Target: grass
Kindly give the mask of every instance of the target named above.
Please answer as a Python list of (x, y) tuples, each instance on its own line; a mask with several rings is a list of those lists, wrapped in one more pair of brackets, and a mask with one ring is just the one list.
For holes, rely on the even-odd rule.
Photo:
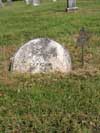
[[(99, 133), (100, 131), (100, 44), (99, 46), (100, 38), (100, 21), (100, 0), (83, 0), (77, 0), (77, 4), (79, 8), (78, 12), (72, 13), (68, 13), (64, 12), (66, 5), (66, 1), (59, 0), (58, 2), (54, 3), (50, 1), (46, 1), (44, 0), (40, 7), (26, 6), (23, 2), (14, 2), (12, 6), (10, 7), (6, 5), (5, 7), (0, 9), (0, 133)], [(73, 69), (71, 73), (67, 75), (59, 73), (51, 74), (22, 75), (14, 74), (8, 71), (8, 66), (10, 58), (20, 46), (29, 40), (38, 37), (48, 37), (53, 39), (57, 41), (69, 49), (72, 59)], [(91, 34), (91, 38), (88, 44), (85, 48), (85, 64), (83, 68), (81, 68), (80, 57), (81, 55), (80, 48), (76, 48), (76, 44), (75, 41), (79, 32), (79, 30), (83, 25)]]

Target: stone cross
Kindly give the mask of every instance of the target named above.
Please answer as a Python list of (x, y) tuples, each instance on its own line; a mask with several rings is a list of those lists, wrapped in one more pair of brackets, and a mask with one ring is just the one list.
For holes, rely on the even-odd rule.
[(33, 7), (34, 6), (38, 6), (40, 4), (40, 0), (32, 0)]
[(79, 35), (77, 39), (77, 45), (81, 47), (81, 52), (82, 50), (81, 55), (82, 68), (84, 65), (84, 46), (86, 45), (90, 38), (90, 35), (89, 34), (83, 26), (80, 30)]
[(73, 11), (77, 9), (79, 8), (77, 7), (76, 6), (76, 0), (67, 0), (67, 11)]
[(0, 0), (0, 7), (3, 7), (3, 3), (2, 0)]

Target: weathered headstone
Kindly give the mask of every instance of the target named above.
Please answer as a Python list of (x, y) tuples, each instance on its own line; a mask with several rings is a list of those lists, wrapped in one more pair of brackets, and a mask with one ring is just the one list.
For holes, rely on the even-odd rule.
[(76, 6), (76, 0), (67, 0), (67, 11), (73, 11), (77, 9), (79, 8), (77, 7)]
[(2, 0), (0, 0), (0, 7), (3, 7), (3, 3)]
[(28, 5), (32, 3), (32, 0), (25, 0), (27, 6)]
[(37, 6), (40, 5), (40, 0), (32, 0), (32, 2), (33, 6)]
[(58, 43), (50, 39), (46, 38), (39, 38), (30, 41), (24, 45), (15, 53), (14, 57), (11, 58), (12, 61), (11, 70), (16, 72), (23, 73), (32, 73), (55, 72), (57, 71), (67, 73), (71, 71), (71, 59), (68, 51), (62, 46)]

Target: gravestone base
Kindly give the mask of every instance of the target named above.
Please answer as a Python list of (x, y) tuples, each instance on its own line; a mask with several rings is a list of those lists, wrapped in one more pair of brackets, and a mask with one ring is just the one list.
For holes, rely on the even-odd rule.
[(33, 4), (33, 6), (39, 6), (39, 4)]
[(53, 2), (56, 2), (56, 0), (53, 0)]
[(78, 7), (74, 7), (70, 8), (66, 8), (66, 10), (64, 11), (69, 12), (73, 12), (78, 10)]
[(32, 0), (33, 7), (34, 6), (39, 6), (40, 4), (40, 0)]

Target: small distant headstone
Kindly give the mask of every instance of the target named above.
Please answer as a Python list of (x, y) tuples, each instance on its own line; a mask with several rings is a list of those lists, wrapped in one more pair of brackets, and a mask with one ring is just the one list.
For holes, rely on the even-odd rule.
[(33, 6), (37, 6), (40, 5), (40, 0), (32, 0), (32, 2)]
[(25, 0), (27, 6), (28, 5), (32, 3), (32, 0)]
[(0, 7), (3, 7), (3, 3), (2, 0), (0, 0)]
[(63, 46), (56, 42), (50, 39), (46, 38), (36, 38), (38, 39), (34, 39), (23, 45), (15, 54), (13, 58), (11, 58), (12, 65), (10, 65), (10, 69), (8, 70), (11, 70), (15, 72), (24, 73), (34, 73), (55, 72), (57, 71), (67, 73), (71, 71), (71, 58), (67, 49), (66, 50)]
[(78, 7), (76, 7), (76, 0), (67, 0), (67, 11), (74, 11), (78, 9)]

